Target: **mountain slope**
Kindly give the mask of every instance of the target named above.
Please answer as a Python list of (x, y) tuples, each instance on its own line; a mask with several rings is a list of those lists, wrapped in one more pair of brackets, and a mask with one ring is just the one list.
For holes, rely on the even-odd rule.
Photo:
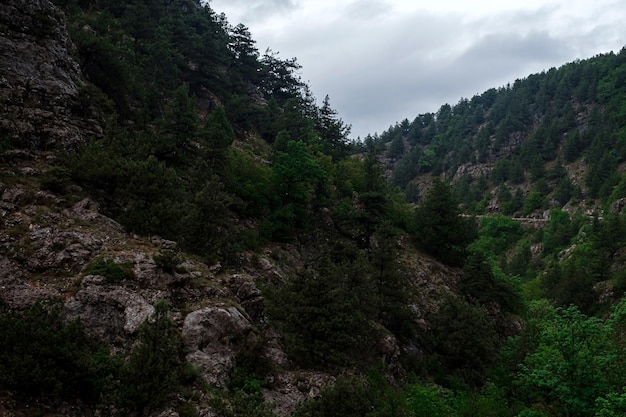
[[(509, 416), (558, 410), (563, 415), (592, 415), (603, 410), (619, 411), (624, 379), (618, 358), (623, 357), (622, 322), (624, 219), (616, 215), (593, 219), (554, 212), (543, 230), (526, 228), (511, 218), (486, 216), (478, 223), (460, 208), (447, 182), (421, 178), (436, 185), (421, 195), (417, 210), (385, 180), (379, 154), (385, 140), (370, 138), (363, 144), (348, 141), (348, 128), (326, 98), (320, 104), (297, 75), (298, 63), (270, 51), (260, 55), (245, 25), (232, 26), (200, 1), (122, 1), (70, 0), (26, 2), (11, 0), (0, 6), (2, 54), (17, 54), (2, 64), (0, 182), (0, 413), (9, 415), (120, 416), (387, 416), (483, 414)], [(389, 142), (390, 157), (400, 156), (410, 134), (421, 136), (419, 165), (429, 174), (453, 172), (454, 150), (468, 132), (477, 137), (499, 127), (515, 97), (512, 88), (486, 94), (475, 102), (421, 117), (419, 130), (403, 122), (401, 139)], [(498, 148), (489, 135), (482, 169), (494, 173), (499, 151), (514, 165), (517, 150)], [(575, 105), (583, 117), (573, 124), (585, 133), (602, 112), (593, 112), (593, 101)], [(552, 96), (541, 107), (528, 100), (533, 114), (546, 115), (558, 104)], [(557, 374), (551, 364), (578, 370), (593, 361), (593, 373)], [(538, 144), (543, 117), (532, 128), (515, 127)], [(550, 391), (536, 375), (548, 375), (567, 391)], [(606, 97), (621, 90), (602, 69)], [(481, 122), (475, 127), (458, 117), (467, 106)], [(568, 336), (578, 329), (575, 351), (587, 356), (572, 358)], [(477, 179), (467, 187), (488, 190), (490, 178)], [(463, 159), (466, 172), (474, 172), (471, 153)], [(532, 190), (543, 205), (539, 175)], [(36, 59), (18, 53), (37, 50)], [(592, 313), (612, 318), (601, 323)]]
[(569, 202), (579, 205), (584, 199), (592, 209), (625, 197), (617, 185), (622, 181), (621, 168), (624, 157), (624, 104), (625, 96), (623, 78), (626, 52), (622, 51), (575, 62), (515, 81), (512, 85), (487, 91), (470, 99), (463, 99), (453, 106), (443, 105), (436, 114), (419, 115), (412, 123), (406, 120), (393, 126), (375, 140), (388, 144), (386, 153), (394, 184), (408, 190), (415, 200), (420, 190), (413, 191), (430, 175), (442, 175), (470, 193), (459, 194), (468, 211), (476, 213), (495, 212), (518, 215), (525, 210), (521, 206), (504, 208), (508, 202), (502, 195), (521, 189), (525, 198), (533, 189), (542, 193), (546, 203), (530, 211), (563, 207)]
[[(295, 76), (296, 60), (283, 60), (270, 53), (261, 58), (244, 27), (232, 27), (200, 2), (107, 2), (59, 1), (67, 16), (49, 1), (23, 3), (17, 0), (2, 5), (2, 53), (12, 55), (2, 63), (2, 153), (0, 157), (2, 225), (0, 315), (0, 413), (27, 416), (45, 413), (80, 416), (99, 412), (108, 415), (257, 415), (290, 414), (299, 402), (315, 396), (340, 374), (376, 368), (392, 381), (400, 382), (411, 368), (406, 358), (418, 361), (426, 348), (415, 337), (429, 330), (422, 318), (433, 312), (454, 289), (459, 272), (417, 252), (405, 226), (411, 216), (385, 185), (374, 158), (349, 158), (348, 128), (325, 99), (319, 108), (307, 87)], [(312, 292), (299, 300), (310, 307), (325, 306), (305, 323), (317, 332), (304, 336), (282, 301), (304, 294), (293, 290), (301, 276), (324, 280), (334, 291)], [(308, 335), (316, 340), (313, 355), (303, 352), (297, 342)]]

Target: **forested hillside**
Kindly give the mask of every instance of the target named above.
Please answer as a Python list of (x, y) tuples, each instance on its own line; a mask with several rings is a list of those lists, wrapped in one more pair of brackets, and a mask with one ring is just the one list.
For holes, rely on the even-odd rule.
[(548, 71), (396, 125), (362, 143), (350, 140), (350, 128), (332, 107), (328, 96), (319, 101), (299, 75), (299, 63), (270, 50), (260, 53), (247, 27), (233, 24), (199, 0), (55, 0), (10, 0), (0, 8), (2, 59), (0, 63), (0, 147), (2, 230), (0, 239), (0, 414), (19, 416), (372, 416), (617, 416), (626, 413), (624, 265), (626, 220), (623, 216), (626, 107), (625, 53), (603, 55)]
[[(470, 189), (470, 193), (458, 192), (466, 211), (475, 213), (496, 212), (508, 215), (528, 215), (538, 210), (563, 207), (567, 204), (589, 208), (601, 208), (624, 197), (621, 166), (625, 155), (625, 75), (626, 50), (617, 54), (611, 53), (572, 63), (521, 79), (504, 87), (491, 89), (470, 99), (462, 99), (455, 105), (443, 104), (437, 112), (417, 116), (412, 122), (405, 120), (393, 126), (376, 138), (369, 137), (368, 141), (387, 147), (386, 154), (393, 168), (392, 182), (407, 191), (414, 201), (418, 198), (418, 185), (424, 175), (443, 176), (457, 185), (457, 189)], [(543, 204), (520, 204), (511, 200), (517, 189), (523, 189), (525, 198), (531, 190), (544, 196)]]

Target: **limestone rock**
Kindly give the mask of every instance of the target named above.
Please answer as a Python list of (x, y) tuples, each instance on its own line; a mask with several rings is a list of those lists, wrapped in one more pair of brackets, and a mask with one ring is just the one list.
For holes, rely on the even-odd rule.
[(610, 209), (610, 211), (614, 213), (623, 214), (626, 207), (626, 198), (620, 198), (611, 204)]
[(123, 287), (107, 285), (104, 277), (89, 275), (83, 278), (80, 290), (65, 303), (65, 311), (68, 319), (80, 318), (88, 332), (114, 345), (136, 333), (145, 320), (152, 316), (154, 308), (143, 296), (136, 292)]
[(157, 417), (180, 417), (179, 413), (173, 410), (169, 409), (159, 413), (155, 413), (154, 416)]
[(54, 147), (72, 148), (87, 136), (100, 134), (101, 129), (96, 122), (75, 112), (80, 93), (78, 85), (85, 83), (78, 65), (71, 57), (73, 45), (68, 35), (64, 14), (48, 0), (5, 0), (0, 8), (0, 90), (0, 134), (30, 146), (42, 149)]
[(187, 273), (183, 272), (169, 272), (161, 270), (156, 263), (152, 254), (136, 250), (130, 252), (118, 254), (114, 260), (118, 263), (127, 263), (132, 264), (136, 282), (143, 288), (166, 289), (169, 287), (180, 287), (194, 276), (194, 272)]
[(89, 198), (84, 198), (69, 209), (64, 211), (67, 216), (83, 222), (87, 222), (95, 225), (101, 228), (111, 230), (122, 231), (122, 226), (118, 223), (108, 217), (105, 216), (99, 212), (99, 204)]
[(207, 307), (194, 311), (185, 317), (182, 330), (183, 341), (189, 350), (187, 358), (191, 363), (200, 369), (207, 383), (219, 387), (223, 387), (230, 372), (234, 366), (237, 355), (250, 344), (255, 342), (257, 337), (253, 332), (253, 328), (249, 320), (234, 306), (215, 305)]
[(59, 292), (55, 289), (42, 287), (28, 282), (25, 278), (21, 267), (14, 262), (4, 258), (0, 258), (0, 305), (4, 305), (13, 309), (25, 309), (30, 307), (37, 301), (60, 296)]
[(27, 268), (31, 271), (40, 271), (63, 270), (71, 272), (79, 272), (90, 258), (93, 252), (101, 248), (102, 242), (98, 236), (88, 232), (83, 232), (76, 230), (60, 230), (54, 227), (39, 227), (34, 224), (31, 228), (30, 241), (35, 249), (33, 253), (27, 258), (25, 263)]
[(234, 296), (254, 322), (262, 322), (264, 317), (265, 302), (260, 290), (256, 286), (252, 277), (242, 274), (235, 274), (231, 276), (228, 285)]

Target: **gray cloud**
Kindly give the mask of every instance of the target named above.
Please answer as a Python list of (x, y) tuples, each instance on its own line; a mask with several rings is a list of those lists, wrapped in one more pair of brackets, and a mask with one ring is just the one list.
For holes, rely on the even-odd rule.
[(266, 21), (276, 15), (282, 14), (294, 9), (298, 6), (298, 0), (211, 0), (210, 4), (213, 9), (219, 11), (224, 10), (231, 11), (227, 15), (229, 22), (234, 25), (243, 21), (248, 22), (245, 24), (249, 26), (259, 21)]
[(370, 0), (356, 0), (347, 5), (342, 12), (342, 16), (346, 16), (348, 19), (370, 21), (381, 18), (390, 12), (391, 7), (386, 1)]
[(337, 1), (337, 6), (323, 6), (317, 15), (303, 16), (304, 1), (284, 0), (265, 1), (237, 0), (213, 0), (226, 4), (245, 5), (238, 16), (245, 16), (260, 49), (270, 47), (285, 57), (297, 57), (303, 67), (302, 75), (318, 98), (330, 94), (331, 103), (346, 122), (352, 124), (354, 137), (382, 131), (392, 124), (405, 118), (411, 120), (420, 113), (434, 112), (444, 103), (454, 104), (462, 97), (469, 98), (486, 90), (568, 62), (621, 48), (626, 38), (626, 10), (619, 1), (597, 0), (590, 13), (581, 13), (575, 8), (589, 8), (587, 1), (550, 2), (548, 6), (522, 11), (507, 11), (480, 16), (457, 13), (437, 13), (421, 10), (399, 14), (393, 8), (392, 1), (363, 0)]

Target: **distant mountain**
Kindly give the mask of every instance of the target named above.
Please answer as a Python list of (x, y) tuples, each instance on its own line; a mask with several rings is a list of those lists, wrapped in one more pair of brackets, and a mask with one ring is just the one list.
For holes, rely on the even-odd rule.
[[(413, 121), (405, 120), (392, 126), (378, 137), (365, 139), (382, 148), (389, 177), (394, 184), (406, 191), (411, 201), (418, 201), (430, 177), (441, 177), (453, 183), (466, 213), (498, 213), (513, 215), (537, 215), (539, 211), (571, 205), (578, 207), (601, 207), (626, 197), (626, 180), (622, 167), (626, 157), (626, 49), (617, 54), (611, 53), (575, 62), (518, 80), (504, 87), (491, 89), (470, 99), (462, 99), (454, 105), (443, 104), (437, 112), (417, 116)], [(510, 200), (520, 189), (525, 200), (534, 190), (543, 196), (542, 203), (525, 207)]]

